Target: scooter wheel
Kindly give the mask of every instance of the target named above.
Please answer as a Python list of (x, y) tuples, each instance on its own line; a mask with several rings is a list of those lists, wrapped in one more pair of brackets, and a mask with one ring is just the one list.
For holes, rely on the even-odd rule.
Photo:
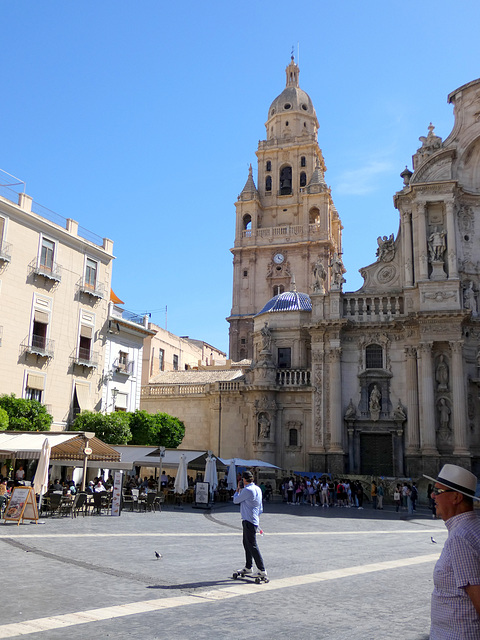
[(238, 577), (238, 573), (234, 572), (236, 573), (233, 573), (232, 578), (236, 580)]
[(261, 581), (260, 578), (256, 578), (255, 581), (256, 584), (260, 584)]

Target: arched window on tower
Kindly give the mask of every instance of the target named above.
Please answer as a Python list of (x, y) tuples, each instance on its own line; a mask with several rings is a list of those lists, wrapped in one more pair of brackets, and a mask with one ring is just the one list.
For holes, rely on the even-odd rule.
[(280, 170), (280, 195), (292, 195), (292, 168), (287, 165)]
[(300, 177), (300, 187), (305, 187), (307, 182), (306, 175), (306, 173), (305, 172), (301, 172)]
[(282, 285), (274, 285), (273, 288), (273, 296), (279, 295), (280, 294), (284, 292), (284, 286)]
[(270, 192), (272, 189), (272, 180), (271, 176), (267, 176), (266, 178), (265, 185), (265, 190), (266, 192)]
[(243, 218), (243, 229), (246, 230), (251, 230), (251, 216), (250, 214), (246, 214)]
[(383, 368), (383, 349), (381, 345), (377, 344), (372, 344), (367, 346), (365, 354), (366, 358), (366, 369), (379, 369)]
[(319, 224), (320, 222), (320, 212), (318, 208), (317, 207), (313, 207), (309, 212), (309, 223), (312, 224)]
[(307, 157), (303, 156), (301, 158), (301, 167), (306, 167), (306, 158)]
[(271, 161), (268, 160), (266, 163), (266, 171), (271, 171)]

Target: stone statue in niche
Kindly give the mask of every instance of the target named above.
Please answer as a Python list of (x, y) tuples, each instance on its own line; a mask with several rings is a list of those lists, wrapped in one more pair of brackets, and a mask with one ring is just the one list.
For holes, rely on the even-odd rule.
[(270, 421), (267, 413), (261, 412), (258, 417), (258, 437), (261, 439), (269, 439), (270, 435)]
[(330, 266), (332, 270), (332, 283), (336, 289), (340, 289), (342, 284), (347, 281), (343, 278), (343, 274), (347, 271), (346, 270), (340, 257), (337, 252), (335, 252), (332, 259)]
[(399, 422), (404, 422), (407, 418), (406, 414), (400, 399), (399, 398), (398, 403), (398, 404), (395, 410), (394, 411), (394, 419)]
[(436, 368), (435, 377), (437, 384), (437, 391), (444, 391), (448, 390), (449, 374), (448, 365), (446, 364), (444, 356), (440, 355), (438, 364)]
[(378, 248), (376, 254), (378, 261), (388, 262), (392, 261), (395, 255), (394, 240), (394, 234), (392, 233), (389, 237), (385, 236), (381, 237), (380, 235), (377, 239)]
[(344, 419), (348, 421), (349, 420), (355, 420), (356, 416), (356, 409), (353, 403), (353, 402), (352, 398), (350, 401), (345, 412)]
[(439, 232), (438, 227), (435, 227), (433, 232), (430, 235), (428, 239), (428, 245), (430, 261), (443, 262), (443, 256), (446, 249), (446, 242), (445, 240), (446, 234), (443, 230)]
[(325, 293), (325, 282), (327, 275), (327, 273), (321, 261), (319, 259), (314, 266), (313, 272), (314, 278), (313, 289), (315, 293)]
[(440, 398), (438, 403), (438, 407), (440, 426), (441, 429), (449, 429), (450, 416), (451, 412), (446, 402), (445, 398)]
[(381, 402), (381, 394), (379, 390), (377, 385), (375, 384), (371, 392), (369, 402), (369, 406), (371, 417), (374, 421), (378, 420), (380, 415), (381, 407), (380, 400)]
[(475, 295), (475, 292), (473, 288), (473, 283), (470, 281), (469, 285), (464, 288), (463, 299), (463, 305), (465, 309), (469, 309), (472, 311), (472, 315), (477, 315), (477, 303)]
[(271, 343), (271, 332), (268, 326), (268, 322), (265, 322), (264, 326), (261, 330), (262, 340), (262, 351), (266, 351), (268, 352), (270, 351)]

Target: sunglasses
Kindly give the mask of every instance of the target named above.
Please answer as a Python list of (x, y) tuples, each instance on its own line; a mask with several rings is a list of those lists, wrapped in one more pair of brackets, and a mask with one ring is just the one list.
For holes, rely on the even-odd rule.
[(448, 489), (435, 488), (434, 487), (433, 492), (435, 495), (438, 495), (449, 492), (456, 492), (456, 491), (452, 489)]

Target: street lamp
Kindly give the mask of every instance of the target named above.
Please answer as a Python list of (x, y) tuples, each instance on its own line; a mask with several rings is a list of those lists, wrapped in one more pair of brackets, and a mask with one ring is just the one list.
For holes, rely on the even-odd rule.
[(112, 397), (112, 401), (113, 411), (115, 411), (115, 409), (116, 399), (119, 391), (118, 390), (116, 387), (114, 387), (111, 392)]

